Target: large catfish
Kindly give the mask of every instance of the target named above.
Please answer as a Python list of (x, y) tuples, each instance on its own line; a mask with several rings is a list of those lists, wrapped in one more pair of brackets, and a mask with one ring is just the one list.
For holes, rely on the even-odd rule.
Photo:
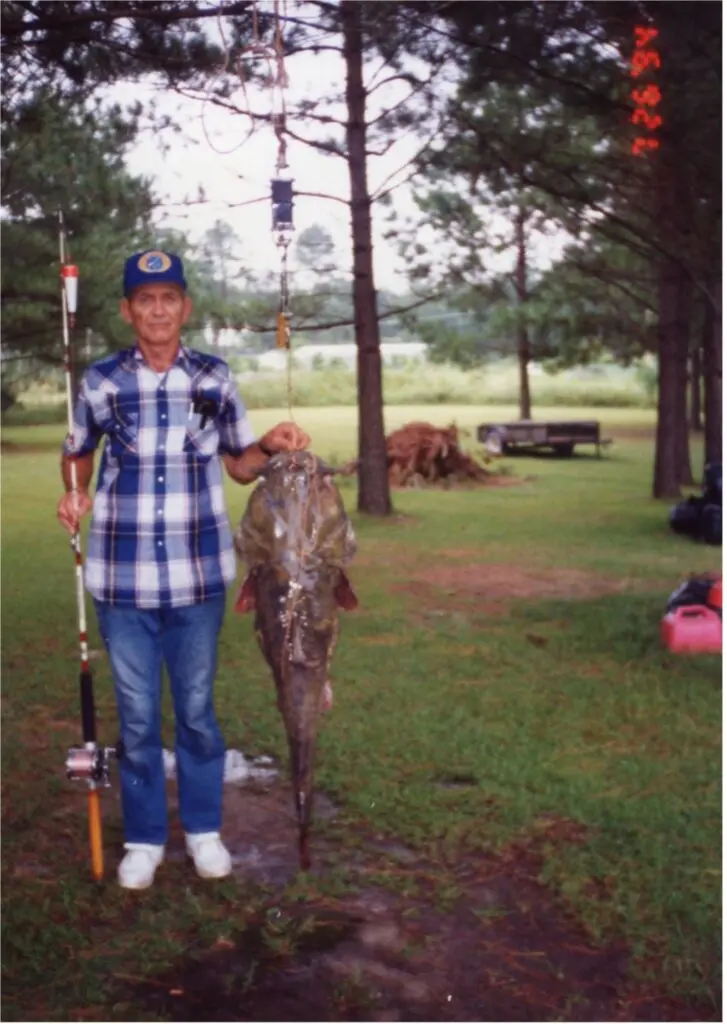
[(329, 691), (329, 671), (338, 633), (338, 609), (354, 609), (358, 602), (343, 569), (356, 552), (355, 536), (330, 468), (310, 452), (276, 454), (263, 468), (235, 534), (235, 549), (249, 570), (237, 598), (236, 611), (255, 611), (255, 628), (260, 648), (274, 675), (278, 700), (289, 743), (294, 800), (299, 830), (299, 863), (304, 870), (310, 866), (309, 837), (313, 797), (313, 766), (318, 719)]

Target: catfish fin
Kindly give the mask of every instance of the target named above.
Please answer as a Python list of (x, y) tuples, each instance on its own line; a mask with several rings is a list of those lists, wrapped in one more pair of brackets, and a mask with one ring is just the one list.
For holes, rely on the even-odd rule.
[(235, 604), (235, 612), (243, 614), (256, 610), (257, 605), (256, 596), (256, 582), (255, 573), (253, 569), (245, 578), (238, 592)]
[(339, 573), (339, 578), (334, 590), (334, 596), (337, 603), (342, 609), (349, 611), (355, 610), (359, 605), (357, 596), (345, 572), (341, 569)]

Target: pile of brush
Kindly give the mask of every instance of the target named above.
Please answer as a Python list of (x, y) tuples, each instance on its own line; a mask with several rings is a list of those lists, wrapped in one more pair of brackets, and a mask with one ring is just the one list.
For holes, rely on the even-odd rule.
[(389, 481), (392, 487), (429, 486), (444, 483), (486, 482), (490, 475), (484, 467), (459, 447), (460, 432), (454, 424), (446, 428), (440, 428), (425, 422), (411, 422), (389, 434), (386, 439)]

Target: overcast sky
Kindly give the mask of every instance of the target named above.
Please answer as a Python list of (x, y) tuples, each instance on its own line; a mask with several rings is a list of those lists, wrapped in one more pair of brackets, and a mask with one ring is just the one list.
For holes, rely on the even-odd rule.
[[(136, 84), (116, 87), (110, 95), (118, 101), (155, 101), (159, 111), (168, 113), (184, 128), (180, 134), (167, 130), (155, 137), (145, 132), (130, 152), (127, 163), (131, 172), (152, 177), (156, 194), (164, 201), (157, 214), (156, 222), (185, 230), (195, 241), (218, 219), (226, 220), (241, 240), (241, 255), (250, 268), (278, 270), (278, 255), (270, 228), (270, 200), (245, 206), (232, 205), (268, 196), (277, 156), (277, 141), (270, 125), (259, 125), (250, 137), (251, 119), (222, 110), (217, 106)], [(349, 194), (348, 168), (344, 159), (322, 153), (294, 140), (288, 140), (288, 160), (296, 191), (326, 193), (347, 201)], [(343, 94), (345, 71), (341, 55), (328, 52), (317, 55), (303, 54), (288, 59), (288, 106), (298, 99)], [(342, 271), (351, 269), (349, 208), (341, 202), (302, 196), (296, 198), (294, 218), (297, 233), (317, 222), (333, 235)], [(393, 244), (382, 239), (383, 213), (375, 208), (375, 269), (378, 286), (403, 291), (406, 285)], [(369, 185), (372, 193), (411, 158), (421, 143), (414, 134), (402, 136), (383, 157), (372, 157), (369, 162)], [(267, 113), (274, 99), (267, 91), (248, 87), (246, 96), (241, 87), (231, 98), (236, 105)], [(392, 103), (402, 95), (401, 86), (385, 86), (374, 96), (382, 102)], [(290, 127), (301, 136), (312, 137), (322, 129), (298, 124), (291, 118)], [(412, 210), (409, 189), (394, 192), (395, 202)], [(201, 185), (209, 201), (198, 205), (184, 205), (185, 198), (195, 198)], [(329, 111), (334, 116), (343, 117), (343, 104)]]
[[(259, 272), (278, 271), (278, 254), (270, 228), (270, 200), (246, 206), (233, 205), (268, 196), (277, 153), (277, 143), (271, 125), (259, 125), (250, 137), (251, 119), (221, 109), (216, 105), (137, 85), (117, 86), (110, 94), (115, 100), (153, 102), (182, 126), (182, 132), (143, 133), (129, 154), (128, 165), (131, 172), (149, 176), (162, 203), (156, 216), (157, 223), (182, 229), (196, 242), (218, 217), (228, 223), (241, 240), (240, 255), (247, 266)], [(299, 100), (336, 96), (342, 100), (325, 112), (344, 119), (345, 67), (340, 53), (326, 51), (315, 55), (306, 52), (286, 59), (289, 84), (286, 96), (289, 108)], [(323, 192), (347, 200), (350, 193), (346, 161), (289, 139), (288, 159), (297, 192)], [(296, 235), (315, 222), (325, 227), (334, 238), (341, 272), (349, 272), (351, 264), (349, 208), (340, 202), (302, 196), (296, 198), (295, 215)], [(407, 280), (394, 242), (383, 238), (388, 210), (374, 203), (374, 252), (376, 287), (402, 292), (407, 290)], [(400, 136), (386, 154), (369, 158), (368, 172), (371, 195), (393, 174), (392, 182), (406, 177), (406, 165), (423, 142), (414, 132)], [(241, 86), (230, 99), (238, 107), (265, 113), (272, 111), (274, 99), (270, 91)], [(398, 81), (376, 89), (370, 102), (369, 116), (402, 99), (409, 88)], [(406, 215), (414, 212), (410, 188), (405, 184), (392, 194), (397, 211)], [(298, 134), (311, 138), (323, 130), (289, 118), (290, 127)], [(561, 247), (550, 243), (541, 248), (539, 263), (549, 263)], [(185, 199), (195, 199), (201, 186), (209, 201), (185, 206)], [(366, 68), (365, 80), (370, 82), (379, 70), (380, 61)], [(507, 257), (500, 261), (502, 270), (509, 266)], [(260, 8), (273, 5), (262, 0)]]

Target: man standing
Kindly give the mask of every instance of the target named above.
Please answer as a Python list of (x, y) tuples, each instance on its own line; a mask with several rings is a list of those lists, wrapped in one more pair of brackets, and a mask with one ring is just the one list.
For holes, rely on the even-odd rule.
[[(220, 457), (229, 475), (239, 483), (250, 483), (271, 454), (307, 448), (311, 439), (293, 423), (280, 423), (256, 441), (229, 367), (223, 360), (183, 347), (180, 333), (192, 310), (181, 260), (174, 254), (152, 249), (132, 256), (125, 263), (121, 315), (135, 331), (136, 345), (90, 365), (80, 383), (73, 434), (64, 445), (61, 469), (66, 492), (58, 503), (58, 519), (72, 533), (82, 516), (93, 510), (85, 569), (85, 585), (92, 597), (112, 669), (123, 751), (119, 766), (126, 852), (117, 871), (120, 885), (134, 890), (149, 887), (163, 858), (167, 832), (166, 788), (161, 743), (161, 669), (166, 664), (176, 720), (176, 751), (180, 814), (187, 849), (201, 878), (219, 878), (231, 873), (231, 859), (220, 838), (225, 747), (213, 709), (213, 683), (227, 587), (236, 577), (236, 563), (224, 498)], [(106, 437), (94, 499), (88, 494), (96, 447)], [(71, 490), (71, 460), (77, 468), (77, 493)]]

